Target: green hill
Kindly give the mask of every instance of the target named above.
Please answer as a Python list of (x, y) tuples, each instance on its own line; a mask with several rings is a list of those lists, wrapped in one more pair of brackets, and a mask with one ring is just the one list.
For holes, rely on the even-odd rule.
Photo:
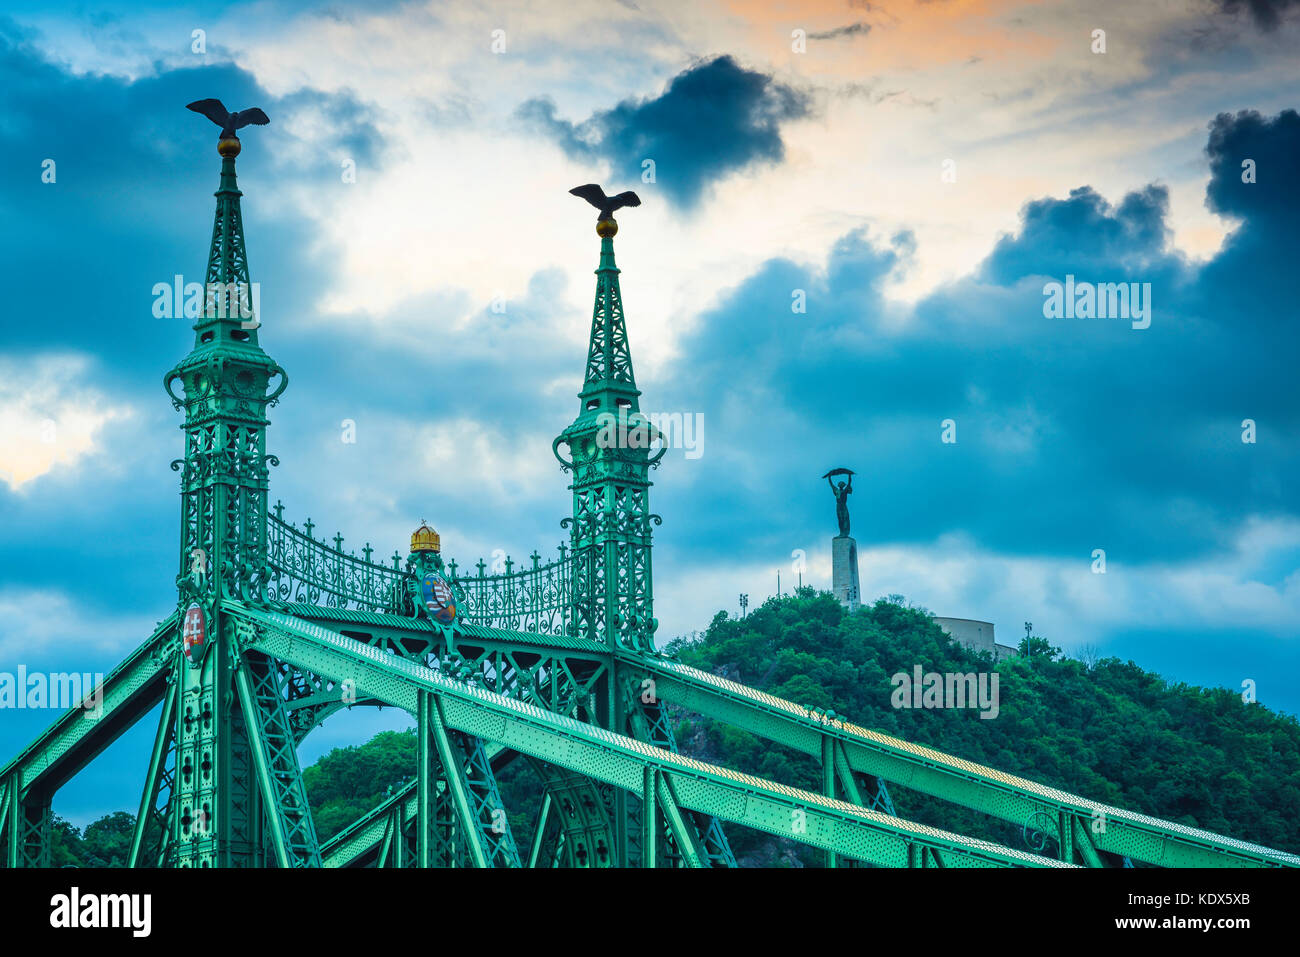
[[(801, 704), (830, 709), (864, 726), (1110, 804), (1286, 850), (1300, 851), (1300, 723), (1229, 691), (1171, 683), (1133, 663), (1111, 658), (1084, 664), (1035, 637), (1030, 656), (993, 662), (952, 642), (924, 611), (886, 600), (848, 615), (832, 596), (805, 588), (798, 596), (771, 600), (740, 621), (720, 613), (701, 637), (669, 644), (683, 662)], [(679, 745), (691, 754), (811, 789), (819, 787), (820, 773), (814, 759), (704, 719), (681, 715), (678, 719)], [(997, 718), (983, 720), (975, 709), (902, 709), (891, 706), (894, 673), (912, 673), (917, 664), (927, 673), (997, 671), (1000, 703)], [(899, 788), (890, 788), (897, 812), (905, 817), (1023, 847), (1021, 829)], [(738, 854), (765, 859), (766, 836), (742, 834), (732, 839)], [(798, 848), (799, 860), (811, 863), (814, 855)]]

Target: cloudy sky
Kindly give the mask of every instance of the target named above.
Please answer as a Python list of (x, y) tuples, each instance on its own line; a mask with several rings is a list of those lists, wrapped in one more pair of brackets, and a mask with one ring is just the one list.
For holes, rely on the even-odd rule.
[[(92, 0), (6, 0), (0, 7), (0, 248), (7, 298), (0, 349), (0, 668), (109, 670), (173, 607), (180, 422), (160, 379), (192, 344), (188, 322), (153, 317), (154, 283), (202, 279), (219, 168), (213, 127), (183, 106), (204, 96), (267, 110), (272, 124), (246, 132), (239, 167), (252, 278), (261, 285), (263, 348), (289, 370), (289, 390), (272, 414), (273, 490), (289, 516), (389, 554), (427, 517), (457, 560), (554, 550), (570, 500), (549, 442), (576, 414), (598, 248), (590, 210), (566, 190), (585, 181), (638, 190), (644, 205), (621, 214), (617, 250), (642, 409), (703, 416), (702, 455), (672, 451), (655, 477), (657, 610), (663, 640), (699, 629), (746, 591), (754, 604), (794, 578), (828, 588), (835, 505), (819, 475), (837, 465), (858, 470), (850, 507), (866, 597), (898, 593), (940, 615), (993, 620), (1000, 642), (1016, 641), (1024, 623), (1070, 652), (1090, 645), (1186, 682), (1238, 688), (1251, 678), (1264, 704), (1300, 713), (1300, 409), (1295, 384), (1300, 196), (1300, 15), (1289, 0), (1039, 3), (1010, 0), (848, 0), (508, 3), (135, 3), (128, 15)], [(59, 796), (55, 809), (78, 822), (136, 802), (153, 725), (146, 720)], [(1150, 283), (1151, 324), (1044, 316), (1045, 283)], [(406, 721), (390, 714), (332, 722), (309, 741), (304, 757)], [(0, 711), (0, 760), (19, 750), (52, 715)]]

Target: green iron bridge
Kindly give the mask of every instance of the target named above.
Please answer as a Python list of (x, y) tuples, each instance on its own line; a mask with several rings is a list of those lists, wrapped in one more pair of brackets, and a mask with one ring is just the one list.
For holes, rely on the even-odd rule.
[[(1102, 867), (1134, 861), (1166, 866), (1297, 867), (1298, 856), (1109, 806), (838, 720), (675, 661), (655, 650), (652, 596), (650, 474), (664, 450), (608, 447), (597, 439), (603, 415), (640, 416), (614, 253), (612, 215), (597, 222), (601, 245), (589, 347), (578, 415), (552, 446), (572, 482), (572, 514), (556, 558), (488, 575), (481, 560), (471, 572), (443, 560), (436, 532), (422, 526), (408, 554), (376, 561), (369, 545), (358, 555), (289, 522), (268, 497), (267, 413), (288, 385), (285, 371), (260, 348), (257, 324), (239, 310), (249, 278), (235, 169), (240, 140), (226, 135), (206, 277), (209, 297), (190, 353), (164, 377), (165, 388), (184, 418), (185, 455), (171, 464), (180, 477), (181, 506), (176, 608), (105, 680), (100, 714), (71, 709), (0, 771), (0, 861), (10, 867), (47, 866), (51, 855), (51, 803), (58, 790), (131, 726), (158, 709), (157, 730), (144, 779), (129, 864), (139, 867), (601, 867), (735, 867), (726, 827), (754, 828), (820, 849), (828, 866), (955, 867)], [(411, 783), (322, 845), (316, 833), (296, 752), (307, 735), (331, 714), (358, 706), (397, 706), (417, 723), (416, 765)], [(678, 753), (665, 702), (819, 758), (822, 786), (814, 792), (712, 765)], [(895, 814), (889, 788), (908, 789), (1006, 821), (1038, 836), (1027, 851), (905, 820)], [(495, 776), (508, 762), (532, 764), (544, 788), (540, 816), (528, 847), (512, 835)], [(430, 575), (442, 576), (458, 611), (449, 622), (431, 613), (420, 589)]]

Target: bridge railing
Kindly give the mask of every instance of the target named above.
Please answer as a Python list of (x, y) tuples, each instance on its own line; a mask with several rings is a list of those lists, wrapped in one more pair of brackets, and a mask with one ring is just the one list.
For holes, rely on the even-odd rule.
[(343, 549), (342, 535), (333, 536), (333, 546), (314, 537), (314, 525), (309, 518), (302, 529), (282, 518), (283, 506), (278, 502), (267, 517), (268, 575), (267, 592), (269, 599), (287, 603), (300, 602), (328, 607), (409, 614), (408, 575), (400, 568), (401, 556), (395, 552), (391, 559), (391, 567), (372, 561), (373, 550), (367, 542), (360, 555)]
[[(360, 554), (344, 550), (342, 534), (334, 536), (331, 543), (314, 537), (315, 526), (309, 519), (300, 527), (283, 519), (283, 506), (278, 502), (267, 516), (268, 571), (267, 594), (274, 601), (407, 615), (412, 613), (409, 585), (413, 579), (402, 567), (402, 557), (395, 551), (388, 566), (372, 560), (373, 550), (367, 542)], [(488, 574), (484, 560), (464, 571), (454, 560), (446, 564), (448, 575), (459, 604), (458, 614), (463, 620), (491, 627), (542, 634), (575, 635), (574, 592), (575, 555), (561, 543), (558, 558), (542, 565), (538, 552), (529, 557), (532, 564), (516, 569), (511, 558), (504, 559), (504, 572)]]
[(574, 556), (563, 544), (558, 547), (559, 558), (543, 565), (537, 552), (530, 556), (531, 565), (515, 570), (513, 559), (505, 558), (504, 572), (488, 575), (486, 563), (481, 560), (470, 569), (463, 570), (452, 560), (447, 566), (453, 589), (461, 605), (458, 611), (468, 621), (486, 626), (542, 634), (573, 635), (573, 618)]

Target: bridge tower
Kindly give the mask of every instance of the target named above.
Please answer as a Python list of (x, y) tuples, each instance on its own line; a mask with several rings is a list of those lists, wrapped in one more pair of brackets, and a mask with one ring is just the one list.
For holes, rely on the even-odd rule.
[[(611, 216), (597, 221), (601, 247), (587, 360), (578, 416), (553, 442), (553, 451), (564, 469), (573, 473), (572, 515), (562, 523), (570, 528), (574, 568), (574, 632), (626, 651), (653, 652), (656, 621), (653, 616), (651, 549), (651, 526), (662, 520), (649, 510), (649, 470), (657, 466), (666, 449), (649, 450), (655, 431), (641, 414), (629, 346), (613, 243), (619, 224)], [(560, 445), (567, 446), (570, 459), (562, 458)]]
[[(611, 665), (609, 690), (597, 719), (609, 729), (676, 753), (677, 746), (667, 712), (632, 656), (655, 653), (652, 572), (652, 526), (662, 522), (649, 508), (650, 469), (657, 467), (667, 448), (650, 449), (660, 434), (640, 411), (613, 244), (619, 224), (603, 210), (595, 230), (602, 241), (587, 359), (577, 418), (553, 442), (553, 452), (565, 470), (572, 472), (572, 515), (562, 523), (570, 528), (573, 563), (572, 633), (603, 642), (620, 655)], [(674, 860), (686, 857), (716, 866), (735, 866), (735, 860), (718, 820), (708, 815), (688, 814), (675, 839), (667, 839), (667, 856)], [(620, 867), (654, 860), (642, 833), (647, 824), (642, 807), (630, 808), (622, 791), (614, 793), (614, 842)], [(569, 459), (562, 457), (560, 446), (568, 447)]]
[(183, 647), (167, 697), (135, 843), (147, 838), (151, 850), (174, 866), (258, 866), (262, 828), (252, 749), (237, 686), (238, 656), (231, 623), (223, 618), (223, 602), (265, 603), (268, 466), (279, 462), (265, 453), (266, 412), (288, 385), (285, 371), (260, 348), (243, 231), (235, 162), (241, 148), (238, 137), (228, 136), (218, 143), (222, 166), (205, 280), (204, 301), (191, 352), (165, 376), (164, 384), (177, 410), (184, 410), (185, 454), (171, 466), (181, 473), (181, 533), (177, 588)]

